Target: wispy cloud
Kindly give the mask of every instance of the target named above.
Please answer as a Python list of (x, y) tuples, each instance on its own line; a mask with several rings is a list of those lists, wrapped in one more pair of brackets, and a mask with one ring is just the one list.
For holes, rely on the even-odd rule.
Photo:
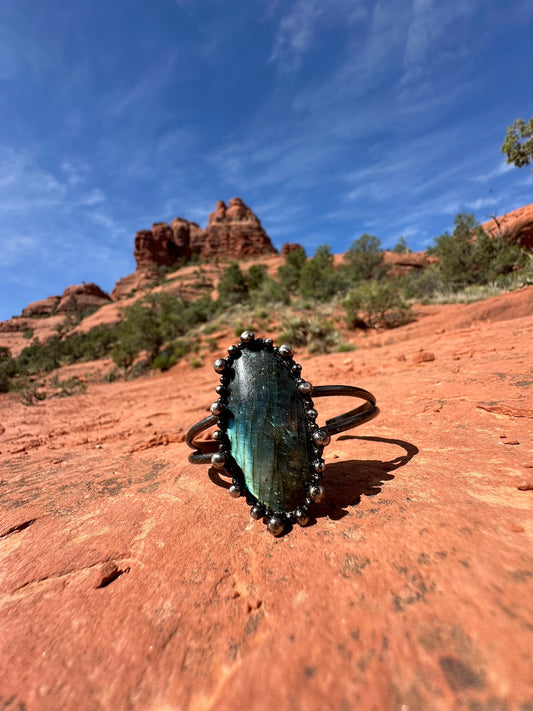
[(27, 152), (23, 152), (0, 146), (0, 208), (6, 213), (23, 213), (27, 218), (38, 210), (51, 208), (69, 211), (74, 207), (94, 206), (105, 201), (105, 195), (100, 188), (83, 186), (85, 181), (67, 160), (62, 162), (61, 171), (57, 175), (41, 167), (35, 159)]
[(294, 71), (300, 63), (302, 54), (310, 47), (315, 31), (317, 22), (324, 11), (324, 7), (319, 0), (300, 0), (286, 12), (281, 20), (275, 39), (274, 47), (270, 59), (279, 64), (281, 71), (288, 73)]
[(319, 0), (298, 0), (293, 3), (272, 3), (268, 15), (274, 15), (274, 8), (281, 8), (281, 16), (274, 38), (274, 45), (269, 61), (277, 63), (281, 73), (290, 74), (299, 68), (305, 54), (312, 49), (315, 41), (321, 32), (336, 25), (353, 25), (364, 20), (368, 17), (369, 11), (366, 0), (331, 0), (326, 5)]
[(443, 3), (436, 0), (413, 0), (411, 10), (411, 18), (405, 43), (403, 84), (409, 84), (419, 80), (426, 73), (429, 68), (452, 59), (456, 61), (458, 57), (464, 54), (472, 41), (471, 34), (465, 31), (476, 9), (477, 4), (475, 0), (468, 2), (449, 2)]
[(499, 199), (495, 197), (489, 197), (487, 198), (482, 198), (472, 199), (466, 200), (465, 205), (472, 210), (479, 210), (499, 204)]
[(473, 180), (477, 182), (488, 182), (488, 181), (501, 176), (511, 171), (516, 169), (514, 166), (503, 161), (495, 168), (487, 172), (474, 177)]

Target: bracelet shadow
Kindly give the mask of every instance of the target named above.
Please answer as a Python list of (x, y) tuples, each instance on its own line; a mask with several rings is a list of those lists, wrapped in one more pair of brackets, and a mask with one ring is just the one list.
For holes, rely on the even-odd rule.
[(359, 505), (363, 496), (376, 496), (382, 492), (382, 488), (388, 482), (395, 478), (392, 473), (405, 465), (420, 452), (417, 446), (401, 439), (370, 436), (342, 435), (338, 440), (356, 440), (373, 442), (396, 446), (404, 450), (404, 453), (391, 460), (368, 459), (364, 460), (342, 460), (337, 462), (329, 463), (326, 467), (323, 480), (326, 491), (325, 501), (313, 507), (314, 518), (311, 519), (308, 525), (314, 525), (319, 518), (328, 517), (333, 520), (339, 520), (349, 514), (347, 507)]
[[(405, 440), (372, 436), (340, 435), (337, 440), (356, 440), (373, 442), (396, 446), (404, 450), (404, 453), (391, 460), (384, 461), (375, 459), (367, 460), (346, 460), (330, 463), (326, 466), (323, 480), (326, 491), (325, 500), (320, 504), (315, 504), (312, 511), (313, 515), (307, 525), (311, 526), (317, 524), (317, 519), (327, 517), (333, 520), (339, 520), (349, 514), (347, 507), (359, 505), (363, 496), (374, 496), (380, 494), (384, 485), (395, 478), (392, 472), (406, 465), (419, 451), (417, 446)], [(208, 475), (213, 484), (228, 489), (232, 483), (223, 479), (217, 469), (210, 467), (208, 471)], [(293, 526), (287, 525), (284, 535), (290, 532)]]

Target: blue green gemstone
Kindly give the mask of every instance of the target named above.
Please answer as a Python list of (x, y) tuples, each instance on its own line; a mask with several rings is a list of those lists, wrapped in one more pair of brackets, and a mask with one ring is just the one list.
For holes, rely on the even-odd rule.
[(233, 363), (234, 374), (228, 387), (229, 394), (226, 407), (228, 415), (226, 431), (231, 447), (231, 455), (242, 472), (246, 486), (256, 499), (274, 512), (287, 512), (296, 509), (306, 498), (310, 467), (310, 443), (306, 423), (306, 408), (304, 399), (297, 389), (296, 381), (281, 358), (271, 351), (243, 349), (241, 356)]

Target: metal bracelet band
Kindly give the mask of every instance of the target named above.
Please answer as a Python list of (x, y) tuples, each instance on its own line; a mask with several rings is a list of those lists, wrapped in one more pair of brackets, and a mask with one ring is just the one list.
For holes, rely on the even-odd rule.
[(329, 435), (334, 435), (360, 425), (371, 420), (379, 414), (379, 409), (376, 404), (376, 397), (368, 391), (354, 386), (340, 385), (332, 385), (328, 386), (318, 386), (314, 388), (312, 394), (313, 398), (319, 397), (336, 396), (343, 396), (356, 397), (367, 401), (364, 404), (346, 413), (339, 415), (327, 420), (325, 424), (321, 429), (325, 430)]
[[(376, 404), (376, 398), (370, 392), (354, 386), (338, 385), (331, 385), (314, 387), (312, 393), (313, 397), (343, 396), (356, 397), (366, 401), (363, 405), (327, 420), (325, 424), (321, 429), (325, 431), (330, 435), (334, 435), (360, 425), (371, 420), (379, 414), (379, 409)], [(210, 463), (212, 455), (218, 451), (219, 443), (214, 440), (195, 441), (195, 437), (203, 431), (216, 424), (218, 419), (215, 415), (210, 415), (191, 427), (186, 436), (186, 444), (195, 451), (189, 455), (189, 462), (196, 464), (203, 464)]]
[(201, 432), (216, 424), (218, 419), (215, 415), (210, 415), (194, 425), (190, 428), (186, 436), (186, 444), (195, 451), (189, 455), (189, 462), (196, 464), (201, 464), (210, 463), (212, 455), (218, 450), (218, 443), (214, 440), (208, 440), (195, 442), (194, 438)]

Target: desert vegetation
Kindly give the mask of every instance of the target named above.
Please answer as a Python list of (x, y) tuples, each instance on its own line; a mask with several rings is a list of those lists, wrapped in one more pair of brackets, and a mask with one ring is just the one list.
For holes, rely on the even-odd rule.
[[(469, 213), (456, 216), (453, 232), (440, 235), (428, 251), (433, 260), (429, 267), (411, 271), (407, 276), (388, 276), (380, 240), (372, 235), (365, 234), (355, 240), (337, 265), (329, 245), (321, 245), (309, 259), (302, 247), (289, 251), (274, 277), (264, 264), (256, 263), (245, 269), (237, 262), (229, 263), (221, 273), (216, 298), (208, 295), (188, 301), (162, 291), (150, 291), (123, 310), (118, 324), (96, 326), (85, 332), (75, 328), (82, 319), (71, 319), (44, 343), (34, 337), (16, 358), (5, 348), (0, 348), (0, 392), (14, 391), (28, 405), (50, 395), (68, 395), (83, 389), (76, 380), (59, 381), (57, 374), (42, 379), (64, 365), (107, 358), (115, 365), (105, 378), (133, 377), (154, 369), (167, 370), (185, 357), (193, 368), (202, 365), (203, 359), (219, 348), (214, 332), (228, 327), (238, 333), (247, 328), (277, 333), (281, 339), (314, 353), (348, 350), (355, 347), (345, 335), (360, 329), (390, 329), (407, 323), (414, 318), (413, 303), (472, 301), (533, 282), (533, 261), (530, 253), (498, 234), (490, 237)], [(404, 239), (400, 238), (395, 248), (399, 254), (411, 251)], [(34, 334), (29, 331), (23, 335), (30, 340)]]
[(533, 115), (527, 122), (520, 118), (515, 120), (508, 128), (501, 150), (506, 156), (506, 162), (517, 167), (523, 167), (529, 165), (533, 160)]

